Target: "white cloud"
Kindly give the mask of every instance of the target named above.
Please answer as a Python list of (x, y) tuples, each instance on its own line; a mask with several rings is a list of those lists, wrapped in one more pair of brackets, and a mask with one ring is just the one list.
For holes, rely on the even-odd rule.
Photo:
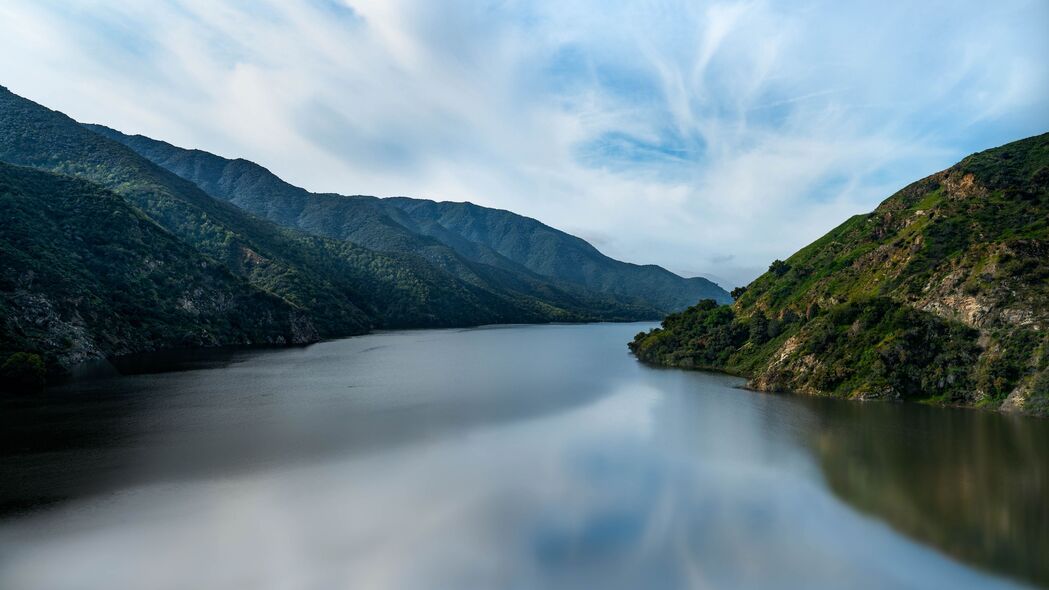
[(1, 82), (14, 91), (77, 118), (259, 162), (290, 181), (314, 190), (464, 200), (510, 209), (584, 236), (598, 236), (605, 253), (631, 261), (659, 263), (684, 273), (709, 272), (739, 284), (853, 214), (869, 209), (895, 189), (970, 152), (1049, 128), (1049, 77), (1044, 66), (1049, 5), (1038, 1), (944, 4), (713, 2), (429, 2), (422, 0), (370, 0), (249, 4), (188, 0), (158, 3), (8, 2), (0, 5)]

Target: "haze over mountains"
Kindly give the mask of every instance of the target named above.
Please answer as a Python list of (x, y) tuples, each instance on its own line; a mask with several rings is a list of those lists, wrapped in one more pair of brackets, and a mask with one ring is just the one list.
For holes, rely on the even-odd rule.
[[(87, 359), (158, 348), (245, 343), (292, 343), (361, 333), (374, 328), (461, 326), (489, 323), (651, 319), (709, 296), (727, 302), (728, 294), (705, 279), (685, 279), (657, 267), (626, 264), (605, 257), (587, 243), (528, 218), (467, 204), (311, 194), (281, 181), (261, 167), (80, 124), (63, 115), (0, 88), (0, 162), (38, 169), (3, 167), (4, 240), (0, 271), (4, 354), (24, 350), (43, 354), (56, 368)], [(55, 174), (78, 177), (76, 184)]]

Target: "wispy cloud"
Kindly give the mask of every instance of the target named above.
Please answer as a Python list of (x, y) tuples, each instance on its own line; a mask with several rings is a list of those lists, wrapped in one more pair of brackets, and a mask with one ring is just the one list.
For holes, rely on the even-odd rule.
[(222, 153), (257, 160), (290, 181), (315, 190), (465, 200), (512, 209), (581, 235), (602, 236), (601, 249), (616, 257), (745, 282), (775, 257), (784, 257), (854, 213), (868, 210), (896, 188), (976, 150), (1049, 129), (1048, 4), (1041, 1), (869, 3), (728, 1), (571, 2), (378, 0), (237, 3), (196, 0), (142, 3), (83, 2), (4, 2), (0, 14), (0, 84), (75, 117)]

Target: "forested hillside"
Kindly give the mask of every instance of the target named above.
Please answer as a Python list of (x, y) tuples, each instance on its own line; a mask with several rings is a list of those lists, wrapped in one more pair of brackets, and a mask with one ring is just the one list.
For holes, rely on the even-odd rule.
[(470, 203), (441, 202), (403, 197), (387, 198), (310, 193), (285, 182), (260, 165), (241, 159), (227, 159), (199, 150), (189, 150), (139, 135), (130, 136), (102, 126), (86, 125), (90, 129), (121, 142), (153, 162), (203, 188), (205, 192), (287, 227), (294, 227), (318, 235), (348, 240), (379, 251), (415, 253), (468, 281), (502, 281), (504, 277), (480, 272), (470, 262), (495, 267), (526, 282), (547, 282), (567, 291), (604, 294), (661, 313), (680, 310), (706, 297), (725, 303), (732, 301), (727, 292), (704, 278), (685, 279), (655, 265), (640, 266), (610, 259), (584, 240), (512, 212), (478, 206)]
[(88, 182), (21, 167), (0, 163), (0, 322), (1, 356), (23, 351), (39, 355), (51, 365), (70, 365), (84, 360), (157, 348), (226, 344), (301, 343), (316, 340), (317, 331), (301, 308), (233, 276), (224, 266), (200, 255), (126, 202), (123, 198)]
[[(0, 161), (82, 180), (78, 183), (48, 175), (31, 176), (33, 172), (5, 166), (7, 215), (3, 220), (4, 251), (0, 252), (0, 266), (5, 274), (0, 294), (8, 307), (0, 363), (17, 351), (42, 353), (52, 370), (81, 360), (166, 347), (270, 342), (298, 342), (363, 333), (374, 328), (463, 326), (496, 323), (641, 319), (659, 313), (652, 305), (541, 277), (532, 272), (469, 260), (434, 239), (388, 227), (389, 239), (410, 239), (412, 246), (381, 253), (342, 238), (281, 226), (204, 192), (201, 188), (146, 159), (124, 145), (92, 131), (63, 115), (0, 88)], [(109, 231), (107, 246), (78, 252), (80, 233)], [(199, 268), (202, 276), (186, 271), (187, 294), (170, 284), (183, 268)], [(96, 196), (102, 210), (84, 208)], [(105, 260), (112, 254), (114, 268), (106, 269)], [(155, 261), (167, 261), (150, 275)], [(109, 214), (122, 221), (106, 224)]]

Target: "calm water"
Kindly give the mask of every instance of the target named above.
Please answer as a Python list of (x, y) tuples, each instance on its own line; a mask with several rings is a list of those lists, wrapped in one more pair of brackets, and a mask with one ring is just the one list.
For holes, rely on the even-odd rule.
[[(41, 399), (7, 400), (0, 408), (0, 589), (263, 588), (964, 588), (1049, 583), (1049, 422), (908, 405), (867, 404), (760, 394), (738, 389), (737, 378), (643, 367), (627, 354), (625, 343), (643, 324), (496, 328), (380, 334), (289, 350), (215, 353), (162, 361), (183, 371), (85, 380), (48, 393)], [(127, 363), (124, 372), (145, 368), (142, 363)]]

